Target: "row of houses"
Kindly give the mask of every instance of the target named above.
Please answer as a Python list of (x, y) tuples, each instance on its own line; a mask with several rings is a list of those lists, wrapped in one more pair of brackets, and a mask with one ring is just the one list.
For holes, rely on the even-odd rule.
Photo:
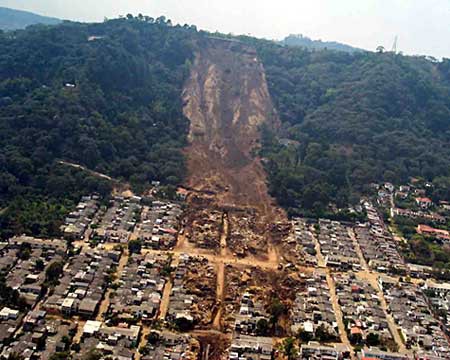
[(392, 211), (393, 215), (396, 216), (407, 217), (413, 219), (421, 219), (434, 222), (441, 224), (445, 224), (447, 219), (443, 216), (433, 212), (429, 213), (427, 212), (410, 210), (410, 209), (393, 208)]
[(346, 345), (342, 344), (325, 345), (318, 342), (311, 341), (306, 344), (302, 344), (299, 352), (298, 359), (307, 360), (334, 360), (349, 359), (351, 350)]
[(327, 333), (329, 338), (338, 338), (338, 332), (336, 316), (334, 312), (331, 300), (330, 291), (327, 281), (326, 272), (320, 269), (316, 269), (310, 276), (304, 276), (305, 284), (305, 289), (298, 292), (294, 302), (290, 311), (291, 331), (294, 334), (302, 334), (307, 338), (316, 339), (317, 331), (320, 327), (322, 333)]
[(271, 337), (253, 336), (235, 333), (230, 346), (229, 351), (229, 360), (271, 360), (273, 355), (273, 341)]
[(46, 280), (46, 271), (51, 264), (55, 262), (63, 262), (66, 255), (67, 249), (65, 241), (61, 240), (49, 240), (37, 239), (25, 236), (10, 238), (8, 248), (16, 250), (17, 259), (12, 267), (6, 276), (6, 284), (14, 290), (17, 290), (20, 296), (24, 298), (30, 306), (34, 306), (41, 297), (45, 289), (44, 284)]
[[(30, 308), (35, 306), (45, 293), (46, 287), (45, 283), (46, 279), (46, 271), (53, 262), (58, 262), (63, 261), (67, 248), (65, 242), (61, 240), (42, 240), (24, 236), (11, 238), (8, 243), (2, 244), (0, 252), (1, 265), (5, 278), (5, 285), (18, 293), (12, 294), (20, 299), (3, 299), (8, 303), (0, 311), (0, 345), (10, 343), (17, 331), (19, 330), (23, 320)], [(25, 300), (24, 304), (21, 300)]]
[(23, 324), (15, 336), (13, 340), (9, 342), (2, 348), (0, 357), (7, 360), (11, 354), (21, 354), (26, 359), (49, 360), (54, 353), (68, 351), (71, 339), (76, 330), (76, 324), (69, 321), (49, 317), (45, 311), (39, 310), (33, 310), (28, 313), (23, 320)]
[(91, 195), (89, 196), (83, 196), (77, 206), (75, 210), (70, 213), (66, 216), (64, 224), (61, 228), (65, 238), (72, 240), (79, 240), (84, 238), (84, 234), (99, 208), (99, 197), (96, 195)]
[(367, 343), (367, 337), (372, 336), (371, 346), (375, 345), (380, 346), (391, 343), (393, 339), (389, 329), (388, 322), (381, 305), (381, 301), (373, 287), (366, 281), (359, 279), (352, 273), (333, 274), (336, 286), (336, 291), (343, 316), (343, 319), (349, 339), (355, 344), (361, 345)]
[(310, 227), (305, 219), (297, 218), (292, 219), (292, 226), (294, 234), (294, 239), (290, 245), (295, 246), (295, 252), (300, 256), (303, 263), (308, 266), (314, 267), (318, 265), (316, 254), (316, 243), (314, 237), (314, 235), (311, 230)]
[(170, 266), (170, 258), (164, 254), (148, 254), (144, 255), (136, 254), (132, 254), (129, 258), (117, 282), (118, 287), (110, 298), (109, 309), (107, 315), (108, 318), (113, 318), (119, 321), (124, 321), (132, 319), (138, 319), (144, 322), (152, 321), (158, 312), (163, 292)]
[(320, 219), (319, 222), (320, 231), (318, 236), (321, 252), (325, 259), (326, 265), (327, 267), (343, 271), (350, 270), (357, 271), (361, 269), (361, 264), (352, 239), (349, 234), (349, 228), (337, 221), (333, 221), (326, 219)]
[(450, 358), (450, 346), (446, 337), (441, 328), (441, 324), (433, 315), (426, 298), (422, 291), (415, 285), (411, 283), (390, 281), (382, 281), (381, 284), (388, 307), (391, 314), (401, 333), (407, 347), (412, 349), (418, 354), (425, 356), (434, 356), (444, 358)]
[(141, 355), (141, 360), (194, 360), (198, 359), (199, 345), (197, 341), (188, 334), (178, 334), (166, 330), (162, 331), (152, 331), (150, 335), (150, 340), (144, 347), (140, 349)]
[(211, 323), (216, 299), (216, 286), (217, 276), (215, 268), (204, 257), (195, 257), (181, 254), (173, 275), (173, 283), (170, 295), (169, 307), (166, 316), (166, 320), (178, 327), (184, 329), (188, 329), (195, 326), (201, 327)]
[(445, 332), (450, 336), (450, 283), (438, 283), (428, 278), (423, 287), (424, 293), (427, 297), (429, 303), (435, 315), (440, 322)]
[(79, 344), (80, 349), (74, 356), (74, 360), (79, 360), (86, 359), (91, 351), (95, 350), (105, 358), (109, 357), (120, 360), (131, 360), (135, 359), (136, 347), (138, 346), (141, 333), (141, 326), (137, 325), (129, 325), (124, 323), (117, 326), (109, 326), (99, 321), (89, 320), (84, 325), (81, 340)]
[(51, 313), (69, 316), (77, 314), (86, 318), (92, 318), (97, 311), (104, 294), (109, 281), (109, 277), (114, 271), (120, 257), (120, 252), (114, 251), (97, 251), (89, 249), (71, 258), (69, 262), (64, 266), (63, 274), (53, 292), (46, 300), (43, 305), (46, 310)]
[(151, 206), (144, 206), (142, 211), (141, 218), (136, 230), (138, 238), (142, 241), (144, 247), (156, 249), (167, 250), (173, 248), (176, 244), (177, 236), (180, 226), (180, 220), (183, 212), (180, 204), (167, 201), (156, 201), (152, 201)]
[(136, 224), (140, 217), (141, 207), (140, 202), (142, 198), (134, 196), (127, 198), (120, 196), (116, 196), (111, 200), (110, 205), (101, 218), (99, 224), (94, 224), (95, 228), (91, 235), (91, 239), (96, 239), (102, 242), (109, 242), (126, 244), (129, 240), (132, 232)]
[(393, 272), (403, 274), (407, 272), (407, 268), (403, 259), (397, 249), (397, 245), (392, 236), (386, 228), (384, 223), (378, 212), (370, 202), (365, 202), (364, 206), (367, 213), (368, 223), (359, 225), (355, 227), (354, 231), (364, 257), (371, 269), (380, 272)]

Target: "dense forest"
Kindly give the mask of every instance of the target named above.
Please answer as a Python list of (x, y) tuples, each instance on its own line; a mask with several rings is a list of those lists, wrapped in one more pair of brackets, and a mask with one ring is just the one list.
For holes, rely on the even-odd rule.
[[(0, 226), (2, 237), (23, 232), (44, 236), (57, 235), (61, 219), (81, 195), (94, 191), (105, 195), (111, 191), (111, 184), (81, 171), (59, 164), (60, 159), (73, 162), (128, 183), (137, 191), (145, 189), (152, 180), (161, 180), (168, 186), (183, 182), (185, 167), (182, 149), (186, 144), (188, 122), (182, 113), (181, 91), (196, 47), (202, 46), (202, 37), (210, 35), (191, 26), (174, 26), (166, 18), (129, 17), (92, 24), (65, 22), (57, 26), (34, 25), (24, 30), (0, 33)], [(282, 124), (276, 133), (262, 127), (262, 154), (269, 179), (271, 192), (290, 214), (325, 215), (331, 202), (341, 207), (358, 201), (371, 182), (391, 181), (396, 184), (406, 182), (410, 176), (419, 176), (434, 182), (444, 198), (448, 193), (445, 184), (450, 184), (450, 60), (437, 61), (431, 58), (405, 56), (382, 51), (377, 53), (316, 50), (281, 45), (274, 42), (245, 37), (237, 38), (255, 46), (265, 68), (270, 92)]]
[(94, 191), (105, 194), (111, 191), (111, 184), (60, 164), (58, 160), (68, 160), (130, 183), (137, 190), (143, 189), (153, 180), (160, 180), (167, 184), (177, 185), (184, 177), (184, 160), (180, 149), (185, 146), (188, 122), (182, 113), (181, 90), (193, 55), (192, 44), (196, 29), (188, 26), (174, 27), (163, 17), (156, 19), (140, 16), (136, 18), (128, 17), (97, 24), (64, 23), (58, 26), (35, 25), (24, 30), (0, 34), (0, 170), (0, 225), (3, 237), (22, 232), (43, 236), (54, 235), (58, 232), (58, 221), (81, 195)]
[(363, 52), (353, 54), (335, 51), (310, 51), (306, 49), (280, 46), (271, 42), (244, 38), (256, 45), (266, 70), (269, 88), (282, 122), (282, 129), (276, 134), (263, 129), (263, 154), (270, 179), (272, 193), (291, 213), (308, 212), (323, 214), (329, 202), (333, 202), (340, 206), (357, 202), (361, 193), (367, 190), (367, 185), (373, 182), (389, 181), (398, 184), (406, 182), (410, 176), (418, 176), (440, 184), (447, 183), (450, 170), (450, 60), (439, 62), (431, 58), (409, 57), (382, 51), (375, 53)]

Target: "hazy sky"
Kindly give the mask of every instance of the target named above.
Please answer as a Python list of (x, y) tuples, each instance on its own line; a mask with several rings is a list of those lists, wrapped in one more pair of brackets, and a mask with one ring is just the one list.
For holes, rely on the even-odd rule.
[(102, 21), (105, 16), (109, 18), (128, 13), (138, 14), (139, 12), (155, 17), (163, 14), (175, 23), (190, 23), (207, 30), (245, 34), (272, 39), (280, 39), (289, 34), (304, 34), (314, 39), (333, 40), (374, 51), (379, 44), (391, 49), (396, 34), (398, 38), (398, 49), (408, 54), (426, 54), (438, 57), (450, 57), (450, 0), (0, 0), (0, 6), (4, 6), (32, 11), (42, 14), (67, 19), (86, 21)]

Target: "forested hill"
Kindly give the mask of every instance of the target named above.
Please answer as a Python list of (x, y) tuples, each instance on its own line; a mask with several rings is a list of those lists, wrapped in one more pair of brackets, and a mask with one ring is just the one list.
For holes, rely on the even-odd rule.
[(364, 51), (364, 50), (357, 48), (348, 45), (333, 41), (329, 41), (313, 40), (305, 36), (301, 35), (289, 35), (280, 42), (281, 44), (289, 46), (302, 47), (310, 49), (318, 50), (322, 50), (326, 49), (331, 50), (342, 51), (351, 53)]
[[(202, 41), (208, 34), (190, 26), (174, 26), (166, 18), (129, 17), (96, 24), (65, 23), (55, 26), (33, 26), (23, 30), (0, 33), (0, 206), (0, 236), (23, 232), (43, 236), (56, 235), (61, 220), (80, 195), (95, 191), (106, 194), (111, 190), (111, 184), (86, 173), (60, 165), (59, 160), (71, 161), (131, 184), (136, 191), (144, 190), (152, 180), (161, 180), (171, 189), (183, 181), (185, 174), (183, 150), (187, 143), (188, 120), (183, 116), (181, 94), (196, 50), (207, 42)], [(234, 38), (252, 44), (264, 65), (270, 93), (282, 123), (281, 129), (276, 134), (263, 128), (262, 151), (272, 193), (290, 213), (309, 212), (322, 215), (330, 201), (341, 206), (356, 201), (372, 181), (404, 182), (410, 176), (421, 176), (440, 184), (450, 183), (450, 60), (439, 62), (389, 53), (347, 52), (324, 50), (313, 51), (245, 37)]]
[(146, 17), (119, 19), (97, 24), (64, 23), (55, 27), (34, 26), (22, 31), (0, 34), (0, 170), (0, 227), (4, 235), (25, 232), (43, 236), (58, 233), (58, 222), (80, 195), (95, 191), (108, 193), (111, 185), (75, 170), (59, 165), (58, 160), (68, 160), (131, 183), (137, 190), (145, 188), (153, 180), (162, 180), (165, 184), (180, 184), (184, 175), (184, 160), (180, 150), (186, 145), (188, 122), (182, 113), (181, 92), (193, 53), (192, 45), (197, 33), (195, 28), (173, 26), (163, 18), (154, 19)]
[(450, 59), (439, 62), (421, 57), (410, 57), (388, 53), (350, 53), (330, 51), (309, 51), (301, 48), (283, 47), (273, 43), (246, 39), (255, 43), (264, 64), (271, 94), (283, 123), (283, 130), (278, 134), (265, 133), (264, 154), (271, 182), (272, 191), (282, 205), (295, 213), (301, 208), (322, 214), (330, 200), (344, 207), (348, 201), (356, 202), (371, 182), (390, 181), (398, 184), (407, 181), (409, 176), (419, 176), (439, 184), (450, 184)]
[(57, 24), (61, 22), (61, 20), (54, 18), (38, 15), (30, 12), (18, 10), (2, 7), (0, 7), (0, 30), (6, 30), (4, 31), (12, 30), (23, 29), (31, 25), (40, 24), (53, 25)]

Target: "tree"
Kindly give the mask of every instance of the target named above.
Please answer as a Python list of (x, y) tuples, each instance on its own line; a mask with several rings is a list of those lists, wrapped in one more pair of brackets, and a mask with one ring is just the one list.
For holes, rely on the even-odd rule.
[(49, 359), (50, 360), (66, 360), (70, 358), (70, 353), (66, 352), (59, 352), (52, 354)]
[(32, 249), (31, 250), (31, 245), (28, 243), (23, 242), (23, 243), (20, 244), (19, 250), (17, 254), (17, 257), (22, 260), (27, 260), (30, 258)]
[(266, 319), (262, 318), (263, 319), (259, 319), (256, 325), (256, 334), (259, 336), (267, 336), (269, 331), (269, 323)]
[(130, 240), (128, 244), (128, 248), (130, 253), (133, 254), (133, 253), (137, 253), (137, 254), (141, 252), (142, 245), (142, 241), (138, 240)]
[(335, 336), (332, 334), (330, 332), (323, 323), (319, 327), (318, 326), (315, 333), (315, 337), (321, 342), (326, 342), (331, 341), (335, 339)]
[(290, 337), (285, 339), (282, 344), (282, 350), (283, 352), (286, 356), (288, 360), (291, 360), (296, 358), (297, 354), (297, 350), (295, 344), (295, 338)]
[(102, 358), (102, 357), (101, 353), (94, 349), (91, 349), (83, 358), (83, 360), (101, 360)]
[(46, 283), (50, 284), (51, 285), (56, 285), (60, 276), (62, 273), (64, 265), (64, 263), (59, 261), (55, 261), (49, 265), (45, 273), (46, 279)]
[(299, 330), (297, 335), (300, 340), (304, 343), (308, 343), (309, 341), (313, 340), (313, 334), (304, 330), (303, 328), (299, 329)]
[(378, 334), (373, 333), (369, 333), (366, 338), (366, 344), (369, 346), (378, 346), (380, 343), (380, 338)]
[(44, 261), (43, 260), (39, 258), (40, 259), (37, 259), (35, 263), (35, 267), (37, 271), (43, 271), (45, 267)]
[(278, 321), (279, 319), (286, 311), (286, 307), (283, 303), (282, 304), (278, 298), (274, 298), (276, 299), (273, 299), (269, 309), (269, 311), (271, 315), (271, 322), (274, 326)]

